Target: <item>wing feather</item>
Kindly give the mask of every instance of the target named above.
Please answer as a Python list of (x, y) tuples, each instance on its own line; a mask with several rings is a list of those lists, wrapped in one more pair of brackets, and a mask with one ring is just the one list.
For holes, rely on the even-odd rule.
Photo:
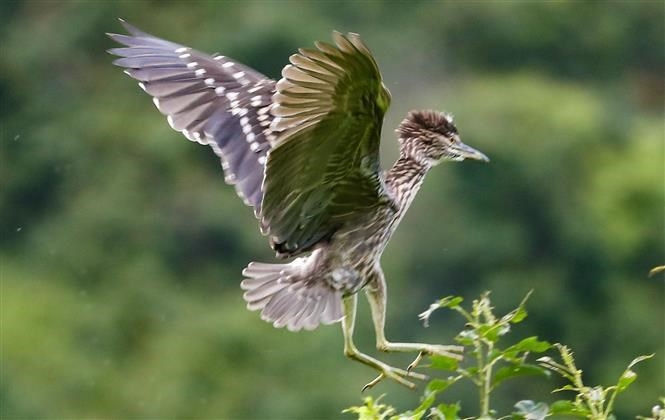
[(333, 32), (334, 45), (321, 42), (314, 43), (317, 49), (301, 49), (289, 59), (291, 63), (282, 70), (282, 78), (277, 84), (271, 112), (275, 117), (270, 126), (275, 130), (284, 130), (272, 145), (268, 158), (263, 186), (264, 196), (261, 218), (262, 230), (269, 235), (274, 248), (282, 255), (295, 255), (310, 250), (319, 243), (328, 239), (344, 224), (356, 222), (386, 198), (380, 173), (379, 158), (379, 144), (382, 119), (391, 98), (383, 83), (375, 60), (357, 35)]
[(160, 112), (165, 115), (172, 128), (183, 133), (189, 140), (210, 146), (221, 159), (226, 181), (235, 186), (237, 193), (259, 213), (263, 195), (261, 188), (266, 157), (272, 140), (276, 133), (269, 127), (274, 117), (268, 112), (275, 89), (275, 82), (258, 72), (224, 56), (211, 56), (188, 47), (155, 37), (121, 21), (130, 35), (108, 34), (112, 39), (125, 46), (111, 49), (110, 53), (119, 57), (113, 63), (123, 68), (128, 75), (140, 82), (141, 88), (149, 94)]

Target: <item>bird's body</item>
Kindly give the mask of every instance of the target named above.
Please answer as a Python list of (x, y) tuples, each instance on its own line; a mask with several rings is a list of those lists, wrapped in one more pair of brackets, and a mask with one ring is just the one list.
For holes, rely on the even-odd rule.
[(416, 194), (428, 170), (442, 160), (487, 159), (483, 154), (461, 143), (450, 115), (434, 111), (411, 111), (397, 129), (401, 155), (390, 170), (383, 172), (378, 161), (382, 118), (390, 103), (390, 94), (383, 84), (375, 59), (356, 34), (333, 33), (335, 45), (316, 43), (317, 49), (300, 49), (283, 71), (278, 83), (224, 56), (212, 56), (149, 35), (123, 22), (131, 36), (108, 34), (127, 47), (109, 50), (122, 58), (115, 61), (149, 93), (158, 109), (166, 115), (170, 125), (190, 140), (209, 145), (221, 159), (227, 182), (233, 185), (246, 204), (252, 206), (278, 257), (295, 259), (283, 264), (249, 263), (242, 285), (249, 310), (260, 310), (263, 319), (290, 330), (313, 329), (319, 325), (342, 321), (346, 355), (382, 372), (369, 386), (386, 377), (411, 386), (406, 376), (422, 379), (422, 375), (393, 368), (358, 351), (352, 341), (357, 293), (364, 288), (370, 303), (377, 336), (377, 348), (386, 351), (412, 351), (457, 357), (458, 347), (414, 343), (390, 343), (384, 337), (386, 286), (380, 263), (381, 255)]
[[(245, 295), (251, 309), (255, 309), (256, 302), (266, 295), (266, 289), (279, 286), (265, 281), (267, 272), (283, 273), (275, 276), (275, 280), (286, 288), (291, 287), (308, 286), (322, 295), (326, 293), (318, 291), (319, 287), (330, 291), (335, 296), (332, 303), (341, 302), (342, 296), (356, 293), (360, 290), (381, 271), (380, 258), (391, 237), (419, 189), (429, 168), (408, 158), (400, 158), (392, 168), (381, 175), (381, 182), (384, 186), (385, 200), (362, 215), (352, 222), (342, 226), (328, 239), (319, 245), (306, 257), (299, 258), (288, 264), (282, 265), (270, 265), (252, 262), (243, 273), (251, 278), (241, 284), (248, 291)], [(296, 323), (288, 324), (290, 312), (281, 312), (279, 307), (262, 306), (265, 319), (276, 323), (277, 327), (286, 326), (293, 330), (304, 328), (315, 328), (318, 324), (316, 319), (309, 320), (304, 316), (295, 319)], [(297, 314), (307, 300), (297, 293), (288, 293), (293, 299), (285, 305)], [(327, 313), (323, 311), (323, 323), (335, 322), (340, 319), (340, 313), (332, 309)], [(254, 288), (252, 277), (258, 278), (259, 287)]]

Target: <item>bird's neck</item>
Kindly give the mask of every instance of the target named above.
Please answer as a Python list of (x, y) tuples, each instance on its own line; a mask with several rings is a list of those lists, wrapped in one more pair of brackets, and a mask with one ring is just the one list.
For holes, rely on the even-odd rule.
[(402, 154), (392, 167), (386, 174), (386, 183), (392, 191), (394, 200), (395, 200), (399, 209), (400, 217), (407, 210), (421, 186), (425, 176), (431, 167), (429, 164), (418, 161), (407, 155)]

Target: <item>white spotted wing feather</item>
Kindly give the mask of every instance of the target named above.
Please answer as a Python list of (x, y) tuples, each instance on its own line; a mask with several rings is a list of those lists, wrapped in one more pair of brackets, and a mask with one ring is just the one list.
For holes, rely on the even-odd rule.
[(211, 147), (221, 160), (227, 182), (234, 185), (238, 193), (248, 205), (254, 207), (256, 213), (260, 212), (262, 197), (261, 187), (267, 153), (274, 138), (274, 132), (270, 127), (273, 119), (269, 111), (276, 83), (258, 72), (224, 56), (211, 56), (181, 45), (161, 39), (146, 33), (122, 21), (130, 35), (108, 34), (112, 39), (126, 47), (110, 49), (111, 54), (121, 57), (113, 62), (124, 69), (127, 74), (138, 81), (141, 88), (153, 97), (153, 101), (158, 110), (166, 116), (171, 127), (180, 132), (188, 139)]

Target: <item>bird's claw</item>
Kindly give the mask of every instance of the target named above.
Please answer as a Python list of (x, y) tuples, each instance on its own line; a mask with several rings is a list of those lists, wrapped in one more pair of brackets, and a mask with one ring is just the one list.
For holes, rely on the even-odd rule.
[(417, 367), (422, 359), (425, 355), (427, 353), (420, 351), (422, 352), (419, 352), (417, 357), (408, 365), (406, 371), (409, 372), (410, 372)]
[(436, 355), (454, 359), (459, 361), (463, 359), (463, 352), (464, 348), (462, 346), (450, 345), (427, 345), (424, 349), (420, 351), (415, 359), (408, 366), (406, 370), (408, 372), (410, 372), (418, 366), (422, 360), (424, 356), (429, 355)]
[(419, 380), (426, 380), (430, 378), (426, 375), (396, 368), (387, 365), (383, 365), (379, 368), (381, 372), (378, 376), (363, 387), (361, 393), (373, 387), (386, 378), (392, 379), (398, 383), (412, 389), (416, 387), (414, 383), (404, 378), (411, 378)]
[(362, 387), (361, 393), (363, 393), (367, 390), (373, 387), (385, 378), (385, 374), (383, 372), (373, 380)]

